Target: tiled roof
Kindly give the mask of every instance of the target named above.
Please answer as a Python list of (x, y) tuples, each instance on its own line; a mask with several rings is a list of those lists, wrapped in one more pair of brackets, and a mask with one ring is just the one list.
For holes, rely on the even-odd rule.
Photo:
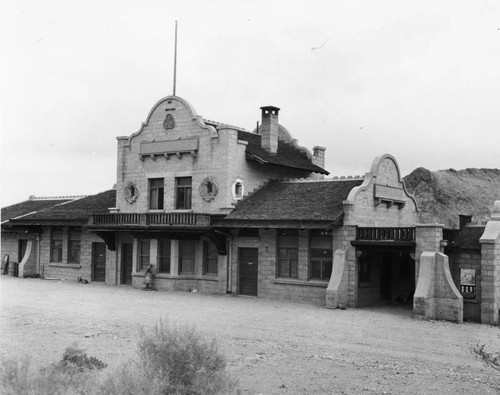
[(19, 203), (6, 207), (1, 209), (1, 220), (2, 222), (31, 213), (38, 212), (45, 210), (56, 205), (71, 201), (73, 199), (54, 199), (49, 198), (45, 199), (32, 199)]
[(292, 144), (283, 141), (279, 139), (277, 153), (273, 154), (267, 151), (261, 147), (261, 136), (257, 134), (238, 130), (238, 139), (249, 142), (246, 149), (247, 158), (262, 163), (288, 167), (327, 175), (330, 173), (322, 168), (313, 164), (305, 152), (297, 148)]
[(342, 203), (347, 197), (351, 189), (362, 184), (362, 179), (306, 181), (271, 182), (238, 204), (233, 212), (227, 215), (225, 219), (216, 224), (229, 227), (246, 224), (268, 223), (274, 221), (280, 221), (284, 223), (288, 221), (309, 223), (319, 221), (332, 223), (338, 221), (344, 212)]
[(481, 245), (479, 241), (485, 230), (485, 226), (466, 226), (458, 232), (454, 239), (452, 246), (454, 247), (470, 249), (481, 249)]
[(52, 207), (46, 210), (34, 213), (12, 221), (14, 223), (40, 225), (45, 222), (70, 221), (87, 222), (91, 215), (95, 213), (108, 213), (110, 207), (115, 207), (116, 203), (116, 190), (109, 190), (101, 193)]

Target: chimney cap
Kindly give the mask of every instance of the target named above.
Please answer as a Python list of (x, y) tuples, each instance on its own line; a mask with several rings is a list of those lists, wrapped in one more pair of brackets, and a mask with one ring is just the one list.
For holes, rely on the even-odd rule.
[(273, 113), (277, 114), (279, 110), (280, 112), (280, 108), (273, 106), (264, 106), (259, 108), (263, 111), (261, 112), (275, 112)]

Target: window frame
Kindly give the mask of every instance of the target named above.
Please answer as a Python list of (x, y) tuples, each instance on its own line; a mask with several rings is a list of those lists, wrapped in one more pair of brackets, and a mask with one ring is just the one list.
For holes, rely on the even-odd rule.
[[(138, 271), (141, 271), (147, 269), (147, 268), (151, 263), (150, 258), (151, 260), (151, 241), (148, 239), (139, 239), (138, 242), (137, 255), (137, 259)], [(147, 251), (143, 248), (146, 244), (147, 242)], [(146, 261), (145, 257), (146, 259), (147, 257), (147, 263)]]
[[(163, 274), (170, 274), (171, 270), (171, 239), (157, 239), (157, 263), (158, 273)], [(164, 250), (164, 246), (168, 245), (167, 251)], [(164, 270), (165, 266), (169, 266), (167, 270)]]
[[(52, 227), (50, 233), (50, 262), (59, 263), (63, 263), (63, 253), (64, 227)], [(58, 252), (58, 259), (54, 259), (56, 249)], [(55, 246), (56, 242), (61, 245)], [(58, 234), (58, 238), (55, 237), (56, 234)]]
[[(213, 243), (207, 240), (203, 240), (203, 275), (218, 275), (218, 257), (217, 250)], [(215, 256), (213, 256), (213, 252), (215, 252)]]
[[(68, 227), (68, 234), (67, 238), (68, 242), (67, 253), (67, 264), (80, 264), (81, 260), (81, 245), (82, 233), (81, 228), (77, 227)], [(79, 237), (73, 238), (71, 237), (75, 235)]]
[[(191, 275), (195, 273), (196, 257), (196, 240), (184, 239), (186, 240), (179, 240), (178, 253), (178, 268), (179, 274), (186, 275), (186, 274)], [(192, 261), (190, 265), (191, 270), (187, 270), (184, 264), (183, 259), (189, 259), (189, 257)], [(188, 254), (189, 255), (182, 255), (186, 252), (192, 252), (192, 255)]]
[[(175, 177), (175, 210), (190, 210), (192, 207), (192, 177)], [(189, 180), (189, 184), (186, 183), (184, 186), (182, 183)]]
[(149, 178), (148, 181), (148, 208), (151, 210), (164, 210), (164, 191), (165, 185), (164, 178)]
[[(297, 229), (277, 229), (276, 246), (276, 276), (279, 278), (283, 278), (298, 279), (298, 270), (299, 264), (298, 253), (299, 233)], [(282, 264), (285, 264), (286, 268), (284, 271)]]
[[(324, 281), (328, 281), (330, 280), (333, 267), (333, 259), (332, 232), (321, 229), (316, 230), (310, 230), (309, 235), (309, 280)], [(320, 276), (318, 277), (313, 276), (314, 266), (319, 264), (319, 268)], [(329, 248), (316, 246), (316, 244), (322, 245), (325, 241)], [(322, 256), (314, 256), (319, 251), (323, 251)], [(328, 251), (325, 259), (321, 259), (325, 255), (324, 251)]]

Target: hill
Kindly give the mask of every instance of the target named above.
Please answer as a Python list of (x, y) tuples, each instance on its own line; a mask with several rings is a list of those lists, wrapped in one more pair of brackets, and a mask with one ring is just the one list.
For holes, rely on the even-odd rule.
[(418, 204), (420, 221), (430, 223), (444, 223), (446, 228), (458, 228), (458, 214), (473, 215), (473, 223), (483, 223), (488, 220), (495, 200), (500, 200), (500, 169), (471, 169), (457, 170), (451, 169), (432, 172), (424, 168), (418, 168), (404, 178), (408, 192), (414, 196)]

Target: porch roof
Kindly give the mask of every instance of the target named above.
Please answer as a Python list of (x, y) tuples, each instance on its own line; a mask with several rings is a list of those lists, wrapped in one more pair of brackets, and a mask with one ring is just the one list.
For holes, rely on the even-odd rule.
[(109, 208), (115, 206), (116, 202), (116, 190), (109, 190), (101, 193), (76, 200), (67, 201), (49, 208), (15, 219), (11, 220), (11, 224), (30, 225), (55, 225), (59, 223), (77, 222), (78, 223), (86, 224), (93, 213), (107, 213)]
[(267, 226), (274, 227), (309, 227), (324, 226), (340, 224), (343, 216), (343, 203), (352, 189), (362, 183), (362, 179), (336, 179), (334, 180), (311, 180), (271, 182), (238, 204), (235, 209), (222, 220), (216, 223), (215, 227), (247, 227)]

